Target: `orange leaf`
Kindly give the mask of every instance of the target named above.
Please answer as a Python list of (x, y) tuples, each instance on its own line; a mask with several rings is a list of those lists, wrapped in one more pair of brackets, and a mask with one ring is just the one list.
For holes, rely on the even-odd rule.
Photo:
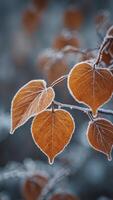
[(78, 200), (78, 197), (74, 196), (70, 194), (62, 193), (58, 193), (54, 195), (53, 195), (51, 199), (49, 200)]
[(34, 80), (27, 83), (27, 84), (20, 89), (14, 97), (12, 101), (11, 111), (12, 119), (12, 125), (11, 132), (12, 134), (15, 130), (16, 129), (22, 125), (31, 117), (43, 111), (48, 107), (49, 107), (53, 100), (55, 96), (55, 94), (53, 88), (49, 87), (50, 88), (46, 88), (46, 82), (43, 80)]
[(101, 53), (101, 57), (102, 65), (103, 63), (105, 67), (108, 67), (113, 64), (113, 26), (111, 26), (108, 30), (106, 34), (105, 42), (106, 44), (102, 52)]
[(107, 43), (101, 54), (101, 59), (103, 65), (104, 63), (105, 67), (108, 67), (113, 64), (113, 38), (110, 38)]
[(111, 153), (113, 142), (113, 124), (109, 121), (105, 119), (101, 118), (99, 118), (95, 119), (96, 120), (90, 122), (89, 125), (87, 133), (87, 137), (90, 145), (96, 150), (101, 152), (107, 155), (108, 159), (109, 160), (113, 159), (111, 157)]
[(48, 181), (48, 178), (44, 176), (40, 175), (33, 175), (32, 177), (28, 177), (25, 181), (25, 182), (23, 186), (23, 195), (25, 199), (26, 200), (37, 200), (39, 197), (43, 188), (44, 188)]
[(54, 160), (55, 157), (64, 150), (65, 146), (69, 143), (71, 138), (74, 131), (74, 123), (73, 119), (70, 114), (66, 111), (62, 109), (58, 109), (53, 111), (49, 110), (45, 111), (39, 114), (33, 121), (31, 130), (34, 141), (36, 144), (41, 150), (48, 158), (50, 164), (53, 164)]
[(103, 104), (107, 101), (108, 101), (112, 94), (113, 90), (113, 77), (111, 73), (106, 69), (98, 68), (94, 69), (91, 64), (90, 62), (90, 64), (83, 62), (80, 63), (74, 66), (74, 68), (70, 71), (68, 79), (68, 86), (69, 90), (72, 95), (76, 100), (89, 106), (92, 110), (94, 115), (96, 115), (97, 109)]
[(41, 53), (38, 58), (38, 62), (37, 64), (38, 70), (40, 70), (47, 79), (49, 84), (50, 84), (57, 79), (68, 72), (69, 71), (66, 63), (63, 57), (61, 56), (60, 58), (54, 50), (53, 50), (50, 49), (46, 51)]
[(48, 1), (46, 0), (33, 0), (33, 3), (36, 8), (37, 8), (38, 12), (41, 11), (43, 11), (47, 6)]
[(84, 16), (82, 10), (74, 8), (70, 8), (66, 10), (64, 14), (64, 23), (65, 27), (71, 30), (75, 29), (79, 29), (82, 24), (84, 20)]
[(74, 47), (79, 48), (80, 44), (80, 42), (76, 35), (74, 34), (76, 33), (73, 34), (69, 32), (68, 34), (68, 32), (64, 33), (65, 32), (61, 33), (58, 37), (57, 36), (53, 43), (53, 48), (57, 49), (55, 50), (60, 50), (69, 45), (69, 46), (73, 46)]
[(100, 29), (105, 28), (103, 29), (108, 29), (110, 25), (110, 13), (106, 10), (102, 10), (100, 11), (99, 9), (99, 11), (95, 17), (95, 22), (97, 30)]
[(65, 64), (64, 60), (60, 59), (59, 59), (55, 61), (53, 61), (55, 62), (51, 64), (51, 67), (46, 70), (47, 77), (48, 79), (48, 83), (51, 84), (51, 83), (59, 78), (65, 74), (69, 71), (66, 64)]
[(36, 10), (31, 8), (32, 9), (26, 9), (23, 14), (22, 18), (22, 22), (24, 27), (27, 32), (32, 33), (35, 31), (36, 31), (36, 29), (39, 24), (40, 18), (39, 14)]
[(101, 56), (101, 60), (105, 65), (106, 67), (106, 65), (109, 66), (113, 63), (110, 62), (113, 60), (111, 56), (108, 52), (107, 50), (106, 52), (106, 48), (102, 53)]

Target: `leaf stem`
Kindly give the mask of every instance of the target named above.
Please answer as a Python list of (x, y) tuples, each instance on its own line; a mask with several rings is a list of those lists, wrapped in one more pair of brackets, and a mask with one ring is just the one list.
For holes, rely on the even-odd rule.
[[(91, 113), (91, 109), (82, 107), (80, 106), (73, 105), (69, 104), (65, 104), (57, 101), (54, 101), (54, 105), (55, 104), (58, 106), (72, 109), (78, 110), (83, 112), (87, 114), (87, 116), (90, 111)], [(106, 114), (113, 115), (113, 111), (109, 109), (105, 109), (101, 108), (97, 111), (104, 114)]]
[(53, 101), (51, 107), (52, 105), (52, 113), (54, 113), (54, 103)]
[(64, 75), (59, 78), (52, 83), (51, 86), (52, 87), (53, 87), (58, 84), (64, 80), (68, 77), (68, 73), (67, 75)]
[(96, 61), (94, 65), (94, 69), (95, 67), (95, 66), (99, 64), (102, 54), (102, 52), (107, 44), (110, 38), (108, 38), (106, 37), (103, 42), (98, 53), (98, 55)]

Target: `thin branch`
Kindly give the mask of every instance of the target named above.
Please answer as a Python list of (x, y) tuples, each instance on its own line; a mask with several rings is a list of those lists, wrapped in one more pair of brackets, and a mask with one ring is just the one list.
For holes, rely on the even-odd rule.
[(108, 67), (108, 69), (113, 70), (113, 65), (112, 65)]
[(69, 45), (65, 46), (65, 47), (61, 49), (61, 52), (65, 54), (66, 53), (71, 53), (71, 52), (73, 53), (77, 53), (81, 54), (86, 55), (87, 52), (95, 51), (99, 49), (99, 47), (98, 47), (91, 49), (92, 48), (86, 49), (81, 49), (74, 47), (70, 45)]
[(67, 75), (62, 76), (56, 80), (51, 84), (51, 87), (53, 87), (58, 84), (64, 80), (68, 77), (68, 73)]
[(51, 178), (47, 185), (46, 185), (42, 191), (40, 197), (36, 200), (40, 199), (38, 200), (46, 200), (48, 195), (54, 188), (57, 183), (58, 185), (58, 181), (59, 182), (64, 178), (70, 174), (70, 170), (68, 169), (62, 169), (54, 175), (53, 178)]
[(70, 45), (69, 45), (65, 46), (65, 47), (61, 49), (61, 52), (65, 54), (66, 53), (72, 53), (70, 52), (74, 53), (72, 52), (83, 54), (84, 54), (86, 53), (82, 50), (77, 48)]
[(94, 65), (94, 67), (99, 64), (102, 54), (103, 51), (108, 42), (111, 38), (107, 37), (106, 37), (103, 42), (98, 53), (98, 55), (96, 61)]
[(100, 48), (99, 44), (97, 47), (93, 48), (89, 48), (84, 50), (84, 52), (89, 52), (96, 51), (100, 49)]
[(97, 111), (104, 114), (106, 114), (113, 115), (113, 111), (109, 109), (104, 109), (102, 108)]
[[(54, 105), (55, 104), (58, 106), (72, 109), (78, 110), (83, 112), (87, 114), (92, 111), (90, 110), (92, 109), (86, 108), (79, 106), (74, 105), (66, 104), (56, 101), (54, 101)], [(106, 114), (113, 115), (113, 111), (109, 109), (105, 109), (101, 108), (97, 111), (104, 114)]]
[(79, 106), (74, 105), (66, 104), (56, 101), (54, 101), (54, 105), (55, 104), (60, 107), (63, 107), (77, 110), (81, 111), (87, 114), (90, 110), (88, 108), (84, 108)]

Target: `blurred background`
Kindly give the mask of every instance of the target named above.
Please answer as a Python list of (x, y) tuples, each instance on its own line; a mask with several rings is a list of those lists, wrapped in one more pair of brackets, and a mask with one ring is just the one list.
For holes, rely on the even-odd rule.
[[(55, 0), (0, 0), (0, 200), (89, 200), (113, 200), (113, 161), (109, 162), (104, 155), (94, 150), (90, 147), (86, 138), (86, 132), (88, 123), (88, 119), (85, 114), (75, 110), (67, 109), (74, 117), (76, 125), (76, 131), (69, 145), (56, 159), (54, 165), (50, 166), (45, 155), (37, 148), (32, 139), (30, 129), (32, 119), (16, 131), (14, 135), (10, 135), (10, 120), (11, 122), (10, 112), (11, 100), (20, 87), (29, 81), (35, 79), (45, 79), (48, 85), (61, 76), (67, 74), (69, 71), (77, 62), (94, 58), (97, 54), (97, 50), (106, 34), (106, 30), (113, 24), (113, 0)], [(67, 89), (66, 80), (55, 87), (56, 95), (56, 100), (66, 103), (79, 105), (72, 98)], [(85, 53), (77, 53), (72, 50), (68, 49), (69, 46), (80, 49)], [(113, 110), (113, 98), (105, 107)], [(109, 63), (105, 56), (101, 65)], [(105, 117), (113, 122), (113, 116), (106, 115)]]

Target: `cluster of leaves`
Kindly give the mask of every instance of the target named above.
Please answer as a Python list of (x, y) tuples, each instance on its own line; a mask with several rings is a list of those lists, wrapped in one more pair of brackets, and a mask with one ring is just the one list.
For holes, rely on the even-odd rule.
[[(70, 141), (74, 132), (75, 128), (75, 123), (73, 118), (70, 113), (63, 109), (55, 108), (55, 104), (61, 105), (55, 102), (55, 95), (54, 86), (66, 78), (67, 78), (67, 85), (70, 93), (77, 102), (85, 104), (88, 108), (87, 111), (82, 108), (83, 111), (88, 115), (90, 120), (87, 131), (87, 136), (89, 144), (95, 149), (107, 155), (108, 159), (111, 160), (111, 153), (113, 142), (113, 124), (109, 121), (103, 118), (98, 117), (99, 108), (103, 105), (110, 100), (113, 92), (113, 76), (112, 71), (113, 49), (113, 26), (108, 31), (100, 48), (99, 49), (98, 54), (96, 58), (81, 62), (75, 65), (71, 70), (68, 75), (61, 77), (52, 83), (47, 87), (45, 80), (33, 80), (29, 82), (19, 90), (12, 100), (11, 112), (12, 124), (11, 133), (14, 133), (15, 130), (27, 122), (29, 118), (34, 117), (31, 128), (32, 136), (35, 143), (48, 158), (50, 164), (54, 163), (54, 158), (60, 153), (61, 153)], [(47, 108), (50, 107), (50, 109)]]

